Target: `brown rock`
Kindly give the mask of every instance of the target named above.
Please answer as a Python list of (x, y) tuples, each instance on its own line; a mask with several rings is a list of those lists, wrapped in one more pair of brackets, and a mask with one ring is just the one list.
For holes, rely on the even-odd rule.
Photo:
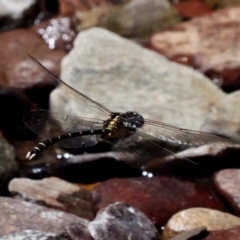
[(227, 229), (240, 225), (240, 218), (237, 217), (230, 214), (211, 209), (201, 208), (190, 208), (177, 213), (173, 216), (171, 218), (166, 225), (164, 229), (164, 237), (167, 239), (176, 235), (184, 231), (193, 229), (197, 227), (201, 227), (204, 226), (206, 227), (208, 231)]
[(240, 7), (236, 7), (217, 11), (210, 15), (197, 18), (185, 23), (180, 24), (171, 30), (154, 34), (150, 40), (148, 46), (171, 59), (180, 63), (190, 65), (207, 75), (218, 85), (227, 90), (240, 89), (239, 79), (240, 73), (239, 63), (240, 49), (238, 38), (239, 40), (239, 21)]
[(240, 226), (232, 228), (231, 229), (215, 231), (211, 231), (207, 237), (203, 239), (206, 240), (239, 240), (240, 238)]
[(98, 185), (93, 192), (93, 197), (96, 209), (104, 208), (110, 204), (118, 201), (125, 202), (137, 208), (148, 216), (153, 221), (154, 221), (159, 228), (166, 223), (169, 218), (175, 213), (183, 209), (194, 207), (203, 207), (214, 208), (220, 210), (224, 210), (222, 203), (217, 198), (213, 189), (209, 186), (200, 183), (192, 183), (172, 178), (162, 177), (145, 178), (141, 177), (140, 178), (122, 179), (115, 179), (109, 180)]
[(28, 134), (22, 120), (23, 113), (34, 107), (47, 108), (48, 106), (48, 98), (50, 92), (54, 87), (45, 77), (42, 73), (38, 71), (28, 56), (29, 53), (38, 59), (45, 62), (52, 71), (59, 76), (60, 68), (60, 62), (65, 53), (64, 51), (58, 50), (50, 50), (38, 34), (29, 30), (19, 29), (0, 34), (0, 83), (1, 87), (0, 96), (1, 109), (6, 114), (0, 119), (0, 124), (3, 129), (4, 134), (9, 138), (17, 139), (21, 136), (25, 139)]
[(33, 86), (39, 86), (50, 85), (49, 81), (43, 82), (44, 78), (42, 73), (36, 72), (36, 69), (31, 61), (28, 56), (28, 53), (41, 61), (45, 61), (45, 63), (55, 74), (59, 75), (60, 69), (60, 62), (65, 53), (59, 50), (51, 51), (41, 38), (37, 34), (32, 31), (28, 30), (19, 29), (14, 31), (5, 32), (0, 34), (0, 53), (1, 57), (0, 62), (0, 76), (6, 76), (3, 78), (1, 78), (1, 85), (23, 89), (30, 88)]
[(55, 177), (39, 180), (32, 180), (24, 178), (16, 179), (18, 178), (13, 179), (9, 184), (9, 191), (11, 192), (19, 198), (19, 196), (25, 200), (42, 204), (64, 211), (74, 214), (83, 218), (89, 219), (93, 219), (93, 216), (91, 202), (91, 197), (90, 193), (86, 190), (82, 189), (78, 186), (67, 182)]
[(240, 191), (238, 185), (239, 187), (240, 181), (240, 170), (238, 169), (227, 169), (219, 172), (215, 175), (214, 180), (215, 185), (220, 194), (222, 195), (231, 206), (236, 214), (240, 217)]
[(192, 18), (200, 16), (207, 14), (209, 14), (212, 12), (210, 8), (201, 0), (185, 0), (183, 1), (177, 1), (174, 6), (176, 7), (180, 15), (184, 18)]
[(34, 204), (9, 198), (0, 197), (0, 201), (1, 214), (0, 223), (0, 236), (3, 236), (9, 233), (26, 230), (27, 229), (32, 229), (41, 231), (45, 232), (56, 233), (62, 233), (65, 227), (69, 225), (70, 223), (75, 222), (75, 223), (79, 222), (87, 227), (88, 221), (74, 215), (57, 210), (54, 210)]

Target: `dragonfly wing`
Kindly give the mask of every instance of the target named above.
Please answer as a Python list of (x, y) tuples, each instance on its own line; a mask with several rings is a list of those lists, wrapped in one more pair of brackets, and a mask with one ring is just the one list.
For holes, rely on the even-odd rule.
[[(24, 114), (23, 120), (27, 127), (37, 134), (46, 139), (59, 136), (59, 135), (92, 129), (91, 130), (102, 128), (103, 122), (99, 120), (81, 118), (76, 116), (64, 115), (47, 111), (48, 110), (39, 109), (33, 110)], [(95, 135), (90, 135), (92, 136), (87, 136), (71, 138), (63, 140), (58, 142), (58, 146), (59, 145), (63, 147), (74, 148), (85, 146), (91, 146), (96, 144), (99, 138)]]
[(29, 56), (31, 59), (40, 70), (40, 71), (45, 73), (50, 82), (56, 86), (60, 92), (64, 94), (64, 96), (68, 96), (71, 99), (99, 114), (103, 115), (107, 115), (109, 116), (112, 112), (107, 108), (101, 104), (97, 102), (80, 92), (70, 86), (64, 82), (58, 77), (55, 75), (40, 63), (40, 62), (30, 55)]
[(205, 176), (205, 172), (203, 168), (197, 164), (185, 158), (176, 157), (175, 153), (180, 151), (179, 149), (179, 145), (160, 140), (150, 135), (140, 131), (137, 131), (136, 133), (127, 138), (119, 140), (113, 147), (113, 152), (115, 156), (118, 160), (122, 161), (133, 167), (138, 169), (144, 172), (150, 173), (154, 175), (168, 175), (181, 178), (186, 178), (195, 179), (202, 178), (202, 176)]
[(185, 129), (180, 128), (167, 124), (159, 122), (155, 122), (150, 120), (146, 120), (144, 126), (139, 130), (144, 132), (161, 140), (174, 143), (177, 144), (184, 145), (187, 147), (195, 147), (207, 144), (215, 143), (224, 144), (230, 144), (234, 143), (231, 139), (221, 136), (209, 133), (204, 132)]

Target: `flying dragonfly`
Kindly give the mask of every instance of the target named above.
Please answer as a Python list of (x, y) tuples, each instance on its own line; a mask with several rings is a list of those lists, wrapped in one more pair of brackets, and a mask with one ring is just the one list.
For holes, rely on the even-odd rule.
[[(182, 148), (184, 149), (213, 143), (224, 144), (232, 144), (233, 141), (224, 137), (209, 133), (180, 128), (164, 123), (146, 119), (136, 111), (129, 111), (124, 113), (112, 111), (106, 107), (73, 88), (56, 76), (33, 57), (29, 56), (40, 70), (44, 72), (48, 78), (57, 88), (61, 93), (92, 111), (96, 112), (102, 117), (104, 116), (105, 120), (87, 118), (56, 113), (41, 109), (33, 110), (23, 115), (23, 120), (27, 127), (37, 134), (47, 139), (42, 141), (29, 152), (27, 154), (26, 158), (31, 160), (37, 157), (51, 146), (56, 143), (62, 147), (69, 148), (85, 148), (96, 145), (100, 141), (107, 141), (113, 143), (112, 151), (116, 159), (124, 162), (146, 173), (157, 172), (161, 169), (168, 168), (175, 159), (174, 165), (180, 168), (183, 163), (197, 167), (197, 164), (186, 158), (180, 158), (173, 155)], [(165, 160), (170, 154), (172, 157)]]

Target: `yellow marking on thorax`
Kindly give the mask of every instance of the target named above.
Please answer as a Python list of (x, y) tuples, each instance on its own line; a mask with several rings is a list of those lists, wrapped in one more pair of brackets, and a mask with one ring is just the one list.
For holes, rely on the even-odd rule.
[(116, 123), (120, 117), (121, 116), (116, 116), (115, 118), (110, 121), (106, 128), (107, 130), (112, 131), (113, 129), (116, 124)]

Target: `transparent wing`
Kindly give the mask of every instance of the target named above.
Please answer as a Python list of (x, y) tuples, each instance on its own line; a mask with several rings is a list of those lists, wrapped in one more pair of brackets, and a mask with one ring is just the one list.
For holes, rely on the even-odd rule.
[(177, 144), (158, 139), (146, 133), (138, 131), (136, 133), (127, 138), (119, 140), (114, 146), (112, 151), (117, 159), (126, 163), (131, 166), (140, 170), (146, 173), (150, 173), (154, 175), (165, 175), (188, 179), (198, 179), (206, 176), (206, 171), (202, 167), (197, 164), (186, 158), (181, 158), (176, 156), (175, 153), (181, 150), (182, 145)]
[(112, 112), (107, 108), (101, 104), (93, 100), (82, 93), (76, 90), (64, 82), (59, 78), (56, 76), (41, 64), (40, 62), (30, 55), (29, 56), (38, 68), (46, 74), (49, 80), (50, 81), (55, 85), (60, 92), (64, 94), (64, 96), (68, 96), (71, 99), (99, 114), (104, 115), (110, 115)]
[(158, 139), (172, 143), (183, 145), (185, 145), (189, 147), (194, 147), (212, 143), (220, 143), (218, 144), (225, 143), (223, 144), (230, 143), (234, 143), (231, 139), (213, 134), (199, 131), (195, 131), (186, 129), (179, 128), (168, 124), (163, 123), (150, 120), (145, 120), (145, 123), (143, 127), (138, 130), (146, 133)]
[[(47, 111), (48, 110), (38, 109), (37, 110), (33, 110), (24, 114), (23, 120), (27, 127), (37, 134), (41, 136), (46, 139), (59, 136), (60, 135), (79, 131), (101, 129), (103, 125), (103, 121), (99, 120), (85, 118), (75, 117), (77, 116), (63, 115)], [(98, 140), (98, 136), (94, 135), (90, 135), (92, 136), (87, 136), (71, 138), (64, 140), (60, 141), (58, 144), (63, 147), (73, 148), (82, 147), (83, 145), (87, 146), (91, 146), (96, 144)]]

